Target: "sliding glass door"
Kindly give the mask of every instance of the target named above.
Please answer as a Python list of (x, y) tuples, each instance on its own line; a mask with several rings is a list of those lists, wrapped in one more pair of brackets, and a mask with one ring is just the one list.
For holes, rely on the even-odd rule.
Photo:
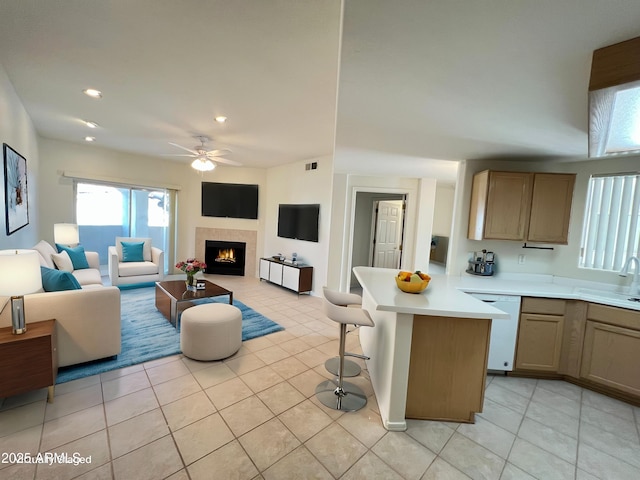
[(115, 244), (115, 237), (150, 237), (153, 245), (165, 251), (165, 273), (168, 269), (169, 260), (173, 261), (171, 234), (173, 227), (172, 208), (175, 192), (165, 189), (156, 189), (109, 184), (78, 182), (76, 184), (76, 221), (79, 227), (80, 242), (87, 250), (99, 252), (101, 266), (107, 264), (107, 247)]

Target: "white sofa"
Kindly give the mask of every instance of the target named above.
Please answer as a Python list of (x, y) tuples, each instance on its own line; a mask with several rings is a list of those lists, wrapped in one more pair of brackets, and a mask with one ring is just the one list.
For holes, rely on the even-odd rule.
[[(108, 263), (109, 275), (112, 285), (127, 285), (152, 282), (162, 281), (164, 277), (164, 253), (161, 249), (152, 246), (150, 238), (116, 237), (115, 246), (108, 247)], [(143, 255), (144, 261), (138, 262), (134, 261), (124, 262), (121, 242), (144, 242), (143, 251)]]
[[(74, 270), (73, 274), (81, 285), (83, 289), (54, 292), (42, 292), (26, 295), (24, 300), (27, 331), (30, 323), (55, 318), (56, 322), (58, 365), (62, 367), (118, 355), (121, 350), (121, 323), (120, 292), (118, 288), (103, 286), (100, 279), (98, 255), (94, 252), (85, 252), (91, 269)], [(56, 251), (46, 242), (42, 241), (32, 249), (39, 251), (41, 258), (41, 265), (50, 268), (55, 268), (49, 254)], [(0, 297), (0, 327), (11, 326), (11, 308), (6, 306), (9, 302), (8, 297)]]

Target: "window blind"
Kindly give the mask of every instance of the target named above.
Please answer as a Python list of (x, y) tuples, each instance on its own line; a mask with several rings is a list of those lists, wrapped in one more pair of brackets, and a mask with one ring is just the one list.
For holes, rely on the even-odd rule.
[(621, 269), (626, 259), (631, 256), (638, 256), (640, 249), (640, 174), (633, 173), (607, 176), (594, 176), (590, 179), (587, 197), (580, 262), (580, 267), (616, 271)]

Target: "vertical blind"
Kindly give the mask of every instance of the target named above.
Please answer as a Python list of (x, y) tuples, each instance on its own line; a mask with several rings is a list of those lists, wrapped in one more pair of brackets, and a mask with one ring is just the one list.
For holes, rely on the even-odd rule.
[(640, 248), (640, 173), (606, 176), (595, 176), (591, 177), (588, 190), (581, 248), (580, 267), (616, 271), (621, 269), (626, 259), (631, 256), (638, 256)]

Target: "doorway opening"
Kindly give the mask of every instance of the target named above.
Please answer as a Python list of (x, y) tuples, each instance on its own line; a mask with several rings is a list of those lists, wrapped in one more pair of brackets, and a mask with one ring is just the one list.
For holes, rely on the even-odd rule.
[(361, 288), (353, 272), (353, 267), (360, 266), (368, 266), (390, 268), (399, 268), (402, 261), (403, 244), (405, 228), (406, 194), (375, 192), (356, 192), (355, 212), (353, 228), (353, 242), (351, 256), (351, 273), (350, 290), (355, 293), (361, 293)]

